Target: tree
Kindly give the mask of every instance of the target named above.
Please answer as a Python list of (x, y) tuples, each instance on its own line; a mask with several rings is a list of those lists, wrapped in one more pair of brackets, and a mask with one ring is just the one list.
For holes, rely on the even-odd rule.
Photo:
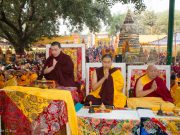
[(116, 35), (116, 33), (120, 31), (120, 27), (121, 27), (125, 18), (125, 14), (115, 14), (117, 15), (113, 15), (109, 26), (107, 30), (108, 30), (110, 35)]
[(138, 26), (140, 35), (141, 34), (167, 34), (168, 28), (168, 12), (166, 13), (167, 12), (162, 12), (156, 13), (153, 11), (145, 10), (147, 11), (145, 11), (140, 14), (136, 14), (134, 18), (135, 20), (135, 22)]
[[(92, 31), (97, 31), (100, 27), (100, 22), (109, 23), (111, 15), (108, 6), (117, 3), (115, 2), (120, 2), (127, 3), (127, 0), (0, 0), (0, 37), (7, 39), (11, 43), (15, 49), (16, 53), (24, 53), (24, 49), (30, 48), (30, 44), (35, 41), (39, 38), (43, 36), (49, 36), (56, 35), (59, 29), (58, 26), (60, 25), (58, 21), (59, 18), (63, 18), (64, 20), (68, 20), (69, 24), (77, 29), (82, 30), (84, 24)], [(139, 9), (144, 6), (141, 0), (129, 0), (128, 2), (136, 3), (135, 4), (138, 10)]]
[(104, 3), (109, 6), (111, 6), (115, 4), (116, 3), (121, 2), (123, 4), (127, 4), (131, 3), (135, 5), (135, 12), (141, 13), (140, 12), (145, 10), (146, 8), (146, 7), (142, 0), (96, 0), (99, 2)]
[(143, 18), (143, 22), (145, 26), (149, 27), (151, 36), (153, 33), (153, 28), (156, 24), (157, 23), (156, 20), (157, 22), (157, 17), (155, 13), (153, 12), (155, 11), (145, 11), (142, 17)]

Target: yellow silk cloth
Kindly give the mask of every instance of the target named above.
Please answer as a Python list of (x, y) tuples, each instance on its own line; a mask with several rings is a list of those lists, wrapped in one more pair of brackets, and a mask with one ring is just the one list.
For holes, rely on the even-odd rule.
[(171, 89), (171, 96), (173, 97), (175, 105), (180, 108), (180, 87), (178, 87), (178, 79), (176, 79), (176, 81), (174, 85)]
[(139, 98), (128, 98), (127, 100), (127, 104), (128, 108), (136, 109), (138, 107), (142, 107), (152, 109), (154, 111), (158, 111), (160, 109), (160, 105), (162, 105), (161, 107), (163, 111), (165, 111), (169, 112), (174, 110), (175, 106), (173, 103), (165, 101), (161, 98), (157, 97), (143, 97)]
[[(124, 84), (124, 80), (121, 72), (119, 71), (121, 70), (118, 70), (113, 73), (111, 75), (113, 79), (114, 91), (113, 105), (117, 108), (124, 108), (124, 107), (126, 104), (126, 97), (122, 92)], [(96, 98), (100, 98), (99, 92), (100, 94), (101, 87), (98, 88), (98, 89), (91, 92), (90, 95), (92, 95)]]
[[(38, 116), (43, 110), (43, 108), (48, 106), (50, 101), (55, 100), (64, 100), (67, 106), (68, 116), (68, 122), (70, 126), (71, 130), (71, 133), (74, 135), (78, 135), (78, 130), (77, 119), (74, 106), (73, 100), (70, 92), (69, 91), (53, 89), (43, 89), (31, 87), (13, 86), (9, 86), (2, 89), (6, 92), (6, 93), (11, 99), (11, 100), (15, 102), (18, 108), (23, 112), (25, 116), (28, 116), (29, 120), (32, 121), (34, 116)], [(32, 100), (33, 97), (33, 100), (37, 101), (37, 105), (35, 102), (28, 103), (28, 101)], [(19, 95), (19, 93), (23, 100), (18, 100), (17, 98)], [(29, 106), (29, 108), (25, 108), (25, 106)], [(25, 104), (27, 105), (24, 105)], [(33, 108), (34, 107), (36, 108)]]

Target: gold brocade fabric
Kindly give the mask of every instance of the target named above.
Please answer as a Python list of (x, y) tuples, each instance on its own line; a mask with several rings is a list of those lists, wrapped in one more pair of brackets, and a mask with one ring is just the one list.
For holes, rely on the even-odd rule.
[(74, 104), (70, 91), (53, 89), (43, 89), (32, 87), (13, 86), (9, 86), (4, 88), (3, 89), (6, 93), (15, 103), (19, 108), (21, 110), (22, 110), (25, 115), (31, 120), (35, 119), (37, 116), (37, 115), (43, 111), (43, 107), (47, 107), (49, 103), (49, 101), (56, 100), (64, 100), (67, 106), (68, 116), (68, 121), (71, 131), (72, 134), (74, 135), (78, 135), (78, 130), (77, 119), (75, 111)]
[(77, 58), (78, 60), (77, 55), (77, 49), (72, 48), (70, 49), (64, 49), (63, 52), (71, 57), (72, 60), (74, 65), (74, 75), (76, 81), (77, 79), (77, 65), (78, 67), (77, 62)]
[(50, 101), (53, 101), (51, 100), (45, 99), (41, 97), (35, 96), (30, 94), (24, 93), (17, 91), (6, 91), (6, 93), (16, 105), (23, 113), (31, 122), (37, 118), (39, 114), (43, 112), (43, 109), (49, 105)]

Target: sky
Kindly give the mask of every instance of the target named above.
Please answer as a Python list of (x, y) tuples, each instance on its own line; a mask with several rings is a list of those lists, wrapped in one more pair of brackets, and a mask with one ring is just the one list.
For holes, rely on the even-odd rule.
[[(154, 10), (156, 12), (161, 12), (165, 11), (169, 9), (169, 1), (171, 0), (144, 0), (144, 2), (148, 10)], [(134, 9), (132, 4), (122, 5), (124, 4), (118, 3), (114, 5), (111, 9), (111, 13), (113, 14), (122, 13), (126, 13), (128, 8), (130, 8), (132, 10)], [(180, 10), (180, 0), (175, 0), (175, 9)]]
[[(171, 0), (143, 0), (147, 8), (145, 9), (150, 10), (152, 10), (156, 12), (160, 12), (167, 11), (169, 8), (169, 1)], [(119, 14), (126, 13), (128, 9), (131, 9), (133, 12), (134, 8), (134, 5), (132, 4), (128, 4), (124, 5), (120, 3), (115, 4), (111, 9), (110, 8), (112, 14)], [(65, 25), (61, 25), (60, 28), (61, 30), (59, 34), (64, 35), (64, 33), (70, 34), (69, 33), (69, 32), (66, 26)], [(176, 10), (180, 10), (180, 0), (175, 0), (175, 8)], [(86, 34), (88, 33), (88, 29), (85, 29), (82, 33), (82, 34)]]

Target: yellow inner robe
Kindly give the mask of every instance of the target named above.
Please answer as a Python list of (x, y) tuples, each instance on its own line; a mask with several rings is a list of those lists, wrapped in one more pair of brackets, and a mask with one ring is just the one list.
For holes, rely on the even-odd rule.
[(178, 79), (176, 79), (176, 81), (174, 85), (171, 89), (171, 95), (173, 98), (175, 102), (174, 102), (176, 106), (176, 107), (180, 108), (180, 87), (178, 87)]

